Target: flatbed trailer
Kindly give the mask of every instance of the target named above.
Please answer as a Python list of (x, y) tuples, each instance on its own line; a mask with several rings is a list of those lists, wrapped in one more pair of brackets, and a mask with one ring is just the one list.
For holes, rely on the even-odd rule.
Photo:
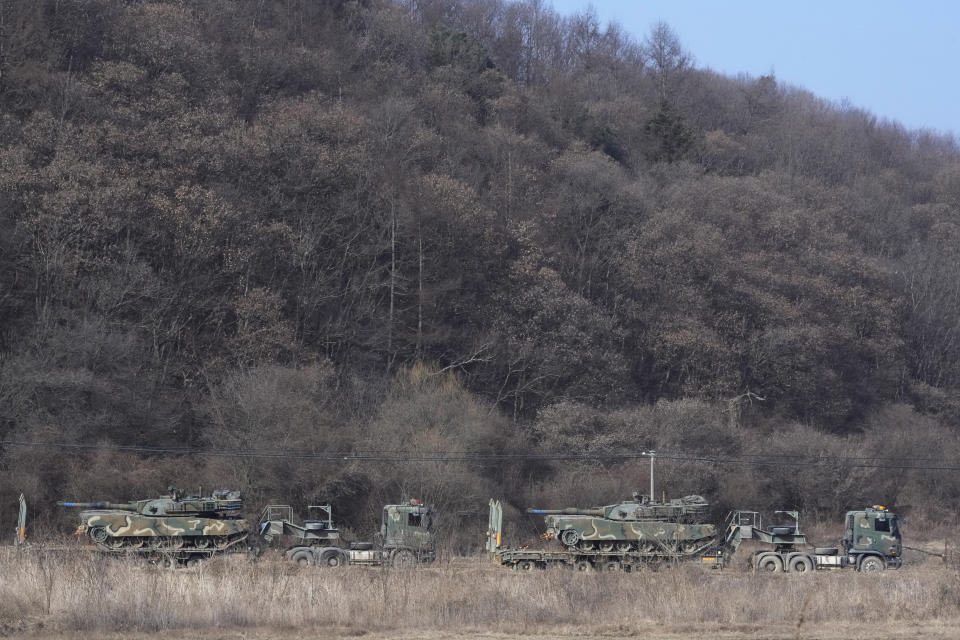
[(579, 571), (590, 571), (594, 570), (614, 572), (619, 571), (635, 571), (643, 567), (650, 567), (673, 562), (677, 563), (695, 560), (702, 562), (707, 556), (665, 552), (661, 553), (629, 553), (606, 552), (507, 548), (494, 551), (494, 562), (521, 571), (530, 571), (549, 568), (564, 568)]

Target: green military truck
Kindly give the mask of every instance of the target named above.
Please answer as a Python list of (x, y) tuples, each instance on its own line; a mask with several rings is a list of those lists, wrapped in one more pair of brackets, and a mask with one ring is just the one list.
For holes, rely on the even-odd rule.
[(296, 523), (289, 505), (267, 505), (260, 516), (260, 536), (267, 542), (279, 536), (295, 538), (298, 542), (285, 550), (285, 558), (302, 567), (315, 566), (331, 568), (353, 565), (409, 567), (432, 562), (436, 559), (435, 513), (433, 509), (414, 499), (402, 504), (387, 505), (383, 508), (381, 526), (377, 542), (354, 542), (342, 547), (339, 529), (334, 526), (331, 506), (317, 505), (308, 508), (321, 512), (322, 518)]
[(764, 528), (759, 513), (750, 511), (735, 511), (728, 515), (725, 538), (718, 546), (715, 554), (703, 557), (705, 561), (728, 564), (743, 541), (752, 540), (764, 544), (767, 548), (756, 551), (751, 555), (751, 566), (760, 571), (801, 573), (821, 569), (838, 569), (849, 568), (864, 572), (872, 572), (899, 568), (902, 564), (902, 539), (900, 531), (900, 518), (883, 506), (875, 505), (866, 509), (846, 512), (844, 534), (839, 547), (815, 547), (811, 549), (799, 526), (799, 514), (795, 511), (776, 511), (788, 519), (788, 524)]

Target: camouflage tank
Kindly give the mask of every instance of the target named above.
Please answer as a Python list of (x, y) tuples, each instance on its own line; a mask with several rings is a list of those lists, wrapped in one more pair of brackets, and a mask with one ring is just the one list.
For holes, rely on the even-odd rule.
[(77, 534), (84, 533), (102, 550), (113, 552), (137, 551), (142, 553), (165, 552), (183, 559), (193, 556), (208, 556), (236, 545), (248, 536), (247, 522), (239, 516), (243, 505), (240, 491), (214, 491), (210, 497), (186, 496), (170, 488), (170, 495), (124, 503), (98, 502), (89, 503), (59, 502), (60, 506), (82, 508)]
[(572, 508), (552, 510), (528, 509), (528, 513), (545, 514), (546, 531), (543, 538), (556, 538), (565, 548), (581, 551), (591, 551), (647, 554), (651, 556), (693, 556), (706, 550), (715, 539), (716, 525), (703, 523), (709, 514), (709, 504), (701, 496), (693, 495), (664, 502), (652, 502), (646, 497), (635, 493), (633, 500), (605, 506), (585, 509)]

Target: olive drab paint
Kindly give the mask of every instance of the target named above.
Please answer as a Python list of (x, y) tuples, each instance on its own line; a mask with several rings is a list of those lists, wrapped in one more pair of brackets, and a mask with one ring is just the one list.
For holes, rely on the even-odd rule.
[(902, 553), (902, 540), (899, 529), (899, 517), (881, 506), (876, 505), (860, 511), (849, 511), (845, 517), (845, 532), (841, 543), (848, 553), (858, 554), (874, 552), (882, 556), (900, 557)]
[(434, 560), (436, 551), (435, 536), (433, 528), (434, 513), (433, 509), (414, 500), (404, 504), (385, 506), (382, 527), (383, 543), (384, 549), (407, 549), (412, 551), (421, 562)]

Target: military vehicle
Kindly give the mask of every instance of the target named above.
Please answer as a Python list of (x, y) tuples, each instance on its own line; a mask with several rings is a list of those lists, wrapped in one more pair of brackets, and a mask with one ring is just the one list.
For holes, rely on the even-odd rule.
[(167, 558), (182, 562), (194, 561), (234, 547), (248, 537), (247, 521), (239, 516), (243, 505), (240, 491), (216, 490), (211, 496), (186, 496), (171, 488), (169, 495), (123, 503), (99, 502), (82, 503), (72, 502), (58, 502), (61, 506), (82, 509), (77, 534), (85, 533), (101, 550), (107, 552), (157, 556), (163, 553)]
[(644, 554), (671, 555), (678, 553), (689, 555), (705, 550), (714, 537), (717, 528), (712, 524), (702, 524), (709, 516), (709, 505), (701, 496), (692, 495), (662, 503), (651, 502), (647, 497), (635, 492), (632, 500), (597, 508), (583, 509), (571, 508), (554, 510), (528, 509), (528, 513), (545, 515), (546, 532), (543, 537), (549, 539), (554, 538), (569, 550), (613, 552), (639, 552)]
[(500, 564), (524, 570), (529, 570), (555, 565), (568, 565), (580, 570), (602, 569), (610, 571), (635, 568), (644, 564), (672, 560), (676, 561), (697, 558), (714, 549), (717, 530), (715, 525), (706, 521), (710, 506), (700, 495), (658, 502), (635, 493), (633, 500), (589, 509), (570, 508), (554, 510), (528, 509), (528, 513), (545, 515), (546, 529), (541, 539), (559, 541), (560, 549), (501, 548), (502, 508), (499, 502), (491, 500), (487, 548)]
[(434, 561), (436, 557), (436, 540), (433, 527), (435, 518), (434, 510), (414, 499), (402, 504), (388, 505), (383, 508), (381, 527), (377, 542), (353, 542), (346, 547), (340, 546), (340, 533), (333, 523), (331, 506), (325, 505), (308, 507), (321, 511), (326, 517), (322, 519), (308, 520), (299, 525), (294, 521), (292, 508), (287, 505), (267, 505), (260, 516), (260, 532), (264, 540), (269, 541), (278, 536), (297, 538), (298, 543), (286, 549), (284, 557), (300, 566), (338, 567), (348, 565), (359, 565), (409, 567)]
[[(623, 544), (609, 545), (611, 532), (603, 530), (611, 514), (610, 507), (603, 508), (603, 523), (596, 523), (597, 534), (608, 535), (606, 539), (600, 538), (590, 530), (588, 536), (581, 535), (582, 527), (575, 522), (549, 521), (550, 517), (567, 514), (548, 513), (548, 531), (542, 538), (558, 537), (565, 548), (559, 550), (501, 547), (502, 507), (499, 501), (490, 500), (486, 548), (496, 563), (520, 570), (530, 570), (556, 566), (567, 566), (580, 570), (634, 570), (648, 563), (666, 560), (684, 561), (692, 560), (719, 567), (728, 566), (743, 541), (752, 540), (768, 546), (750, 555), (750, 564), (755, 570), (773, 572), (782, 571), (800, 573), (819, 569), (848, 568), (869, 572), (901, 567), (902, 542), (898, 516), (879, 505), (846, 513), (845, 532), (840, 547), (809, 547), (805, 534), (800, 531), (798, 511), (775, 512), (791, 520), (787, 524), (764, 527), (759, 512), (735, 510), (728, 515), (722, 536), (714, 525), (697, 523), (677, 524), (653, 520), (654, 528), (638, 527), (644, 533), (653, 532), (655, 548), (647, 546), (643, 537), (636, 542), (614, 529)], [(588, 541), (598, 540), (589, 547), (573, 541), (573, 533), (564, 541), (564, 532), (572, 529)], [(675, 517), (684, 518), (682, 501), (670, 501), (680, 511)], [(581, 517), (597, 519), (598, 510), (590, 510)], [(640, 525), (643, 521), (630, 521), (630, 526)], [(686, 552), (683, 540), (688, 540)]]
[(744, 540), (753, 540), (774, 547), (759, 550), (751, 555), (751, 566), (760, 571), (801, 573), (821, 569), (853, 568), (865, 572), (880, 571), (889, 568), (899, 568), (902, 564), (902, 540), (898, 516), (879, 504), (862, 510), (846, 512), (845, 531), (839, 547), (814, 547), (811, 551), (805, 536), (800, 530), (798, 511), (781, 511), (775, 512), (789, 519), (786, 525), (763, 527), (760, 514), (750, 511), (734, 511), (728, 516), (725, 539), (713, 555), (703, 557), (706, 562), (727, 564)]

